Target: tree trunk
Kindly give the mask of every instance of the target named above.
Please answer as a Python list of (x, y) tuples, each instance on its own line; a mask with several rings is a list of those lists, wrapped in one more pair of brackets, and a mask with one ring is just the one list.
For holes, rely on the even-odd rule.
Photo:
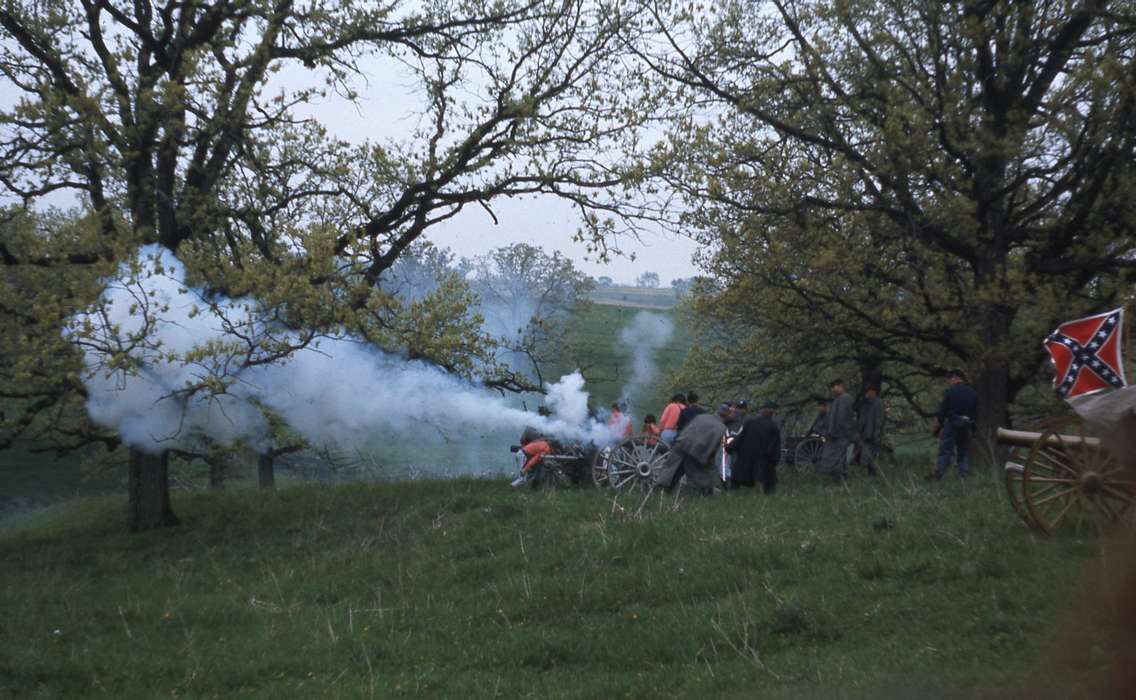
[(1011, 377), (1008, 356), (1015, 350), (1007, 345), (1014, 314), (1011, 310), (995, 306), (984, 310), (979, 314), (980, 332), (985, 356), (976, 369), (973, 386), (978, 396), (978, 412), (976, 430), (971, 449), (972, 459), (976, 467), (996, 468), (1004, 462), (1007, 450), (998, 446), (995, 440), (997, 427), (1009, 425), (1009, 407), (1014, 398), (1010, 388)]
[(128, 499), (128, 529), (132, 532), (140, 532), (157, 528), (177, 525), (179, 521), (170, 507), (168, 471), (168, 452), (163, 451), (159, 454), (151, 454), (132, 447), (129, 454)]
[(978, 395), (977, 433), (972, 441), (971, 454), (976, 467), (994, 468), (1002, 462), (1002, 451), (994, 440), (997, 427), (1009, 425), (1009, 409), (1010, 398), (1007, 392), (1009, 368), (1003, 365), (993, 366), (979, 373), (973, 385)]
[(274, 467), (274, 461), (275, 457), (270, 453), (258, 455), (258, 472), (259, 488), (270, 489), (275, 488)]
[(883, 373), (881, 369), (881, 360), (877, 357), (869, 357), (860, 359), (860, 387), (857, 399), (862, 400), (866, 391), (869, 387), (881, 387), (883, 377)]

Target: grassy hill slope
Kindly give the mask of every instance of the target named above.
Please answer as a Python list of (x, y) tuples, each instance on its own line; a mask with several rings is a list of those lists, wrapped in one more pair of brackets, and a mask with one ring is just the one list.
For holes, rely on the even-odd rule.
[(995, 483), (941, 483), (928, 487), (900, 468), (887, 481), (854, 480), (849, 489), (832, 489), (814, 477), (790, 476), (778, 496), (736, 495), (686, 501), (658, 495), (645, 502), (591, 490), (509, 492), (503, 481), (472, 480), (295, 488), (279, 491), (176, 494), (181, 527), (131, 537), (123, 531), (121, 499), (94, 499), (55, 507), (16, 533), (0, 534), (0, 697), (258, 697), (937, 697), (1022, 688), (1021, 697), (1093, 692), (1113, 641), (1100, 628), (1088, 642), (1060, 648), (1059, 663), (1040, 663), (1096, 549), (1092, 540), (1068, 531), (1048, 540), (1020, 527)]
[(640, 313), (660, 314), (675, 322), (675, 331), (670, 341), (656, 352), (653, 358), (657, 369), (654, 382), (631, 395), (633, 403), (643, 409), (638, 416), (648, 412), (659, 413), (669, 397), (667, 390), (667, 375), (679, 369), (691, 344), (690, 336), (674, 313), (666, 309), (646, 309), (630, 306), (606, 305), (597, 303), (570, 328), (567, 357), (547, 374), (554, 377), (580, 368), (587, 379), (587, 388), (597, 406), (604, 406), (619, 398), (622, 388), (631, 377), (630, 349), (619, 345), (619, 333)]
[(670, 309), (677, 305), (679, 300), (673, 289), (667, 288), (652, 288), (621, 286), (597, 287), (589, 295), (590, 299), (597, 304), (650, 309)]

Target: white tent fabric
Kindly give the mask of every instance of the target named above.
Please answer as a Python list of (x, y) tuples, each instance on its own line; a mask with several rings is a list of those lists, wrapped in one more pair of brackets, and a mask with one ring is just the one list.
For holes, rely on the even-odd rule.
[(1076, 397), (1068, 401), (1073, 410), (1082, 417), (1092, 432), (1101, 438), (1105, 447), (1130, 469), (1136, 469), (1136, 386), (1130, 386), (1123, 389)]

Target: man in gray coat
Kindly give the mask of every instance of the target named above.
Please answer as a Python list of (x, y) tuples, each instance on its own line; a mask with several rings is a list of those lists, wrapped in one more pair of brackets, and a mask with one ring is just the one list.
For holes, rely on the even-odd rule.
[(877, 461), (881, 447), (886, 416), (883, 402), (879, 397), (879, 387), (869, 385), (865, 391), (865, 399), (859, 413), (857, 434), (859, 463), (865, 466), (869, 475), (875, 475), (877, 471)]
[(830, 383), (830, 389), (833, 397), (823, 434), (825, 441), (819, 460), (819, 468), (821, 472), (830, 473), (836, 482), (841, 483), (846, 479), (848, 452), (855, 434), (855, 428), (852, 397), (846, 393), (843, 380), (837, 379)]
[(715, 457), (719, 457), (727, 427), (716, 414), (704, 413), (695, 416), (684, 426), (667, 454), (663, 464), (655, 476), (655, 484), (668, 490), (674, 487), (685, 473), (688, 487), (706, 495), (712, 495), (718, 479)]

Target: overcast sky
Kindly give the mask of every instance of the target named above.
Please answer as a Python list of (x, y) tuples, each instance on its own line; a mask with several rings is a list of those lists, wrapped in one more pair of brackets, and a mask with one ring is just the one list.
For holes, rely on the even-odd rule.
[[(498, 223), (480, 206), (470, 206), (454, 217), (431, 229), (425, 236), (437, 245), (450, 248), (460, 257), (472, 257), (493, 248), (520, 242), (534, 243), (550, 251), (559, 250), (575, 261), (584, 272), (596, 277), (606, 275), (616, 281), (631, 284), (642, 272), (657, 272), (664, 287), (673, 279), (689, 277), (700, 273), (690, 261), (698, 246), (688, 238), (663, 232), (645, 235), (639, 240), (627, 237), (616, 243), (625, 256), (615, 256), (606, 264), (588, 258), (587, 247), (572, 240), (580, 225), (579, 213), (566, 201), (550, 196), (495, 200), (491, 205)], [(417, 126), (423, 107), (409, 71), (393, 60), (375, 58), (361, 61), (366, 79), (354, 85), (360, 91), (357, 105), (333, 97), (312, 106), (310, 111), (337, 137), (356, 142), (402, 138)], [(273, 80), (292, 88), (311, 84), (312, 74), (297, 64), (292, 63)]]

